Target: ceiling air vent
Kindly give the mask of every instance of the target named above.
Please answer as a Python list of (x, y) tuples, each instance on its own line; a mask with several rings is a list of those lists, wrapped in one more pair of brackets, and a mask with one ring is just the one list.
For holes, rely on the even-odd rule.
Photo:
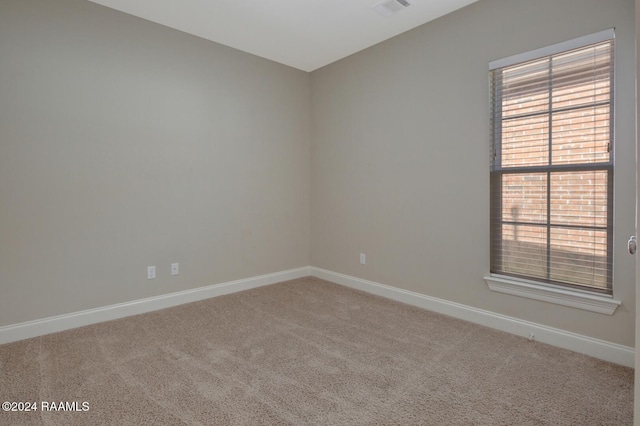
[(407, 0), (384, 0), (371, 7), (376, 11), (385, 16), (389, 16), (405, 8), (410, 6), (412, 4)]

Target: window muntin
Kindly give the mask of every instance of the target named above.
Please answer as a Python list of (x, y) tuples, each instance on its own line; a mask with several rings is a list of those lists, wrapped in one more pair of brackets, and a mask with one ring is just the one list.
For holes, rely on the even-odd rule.
[(606, 40), (513, 64), (497, 67), (491, 71), (492, 125), (491, 198), (491, 272), (612, 294), (613, 168), (613, 37)]

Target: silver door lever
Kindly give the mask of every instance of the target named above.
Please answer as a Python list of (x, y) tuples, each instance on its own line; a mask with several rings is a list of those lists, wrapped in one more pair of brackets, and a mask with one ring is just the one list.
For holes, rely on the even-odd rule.
[(631, 236), (628, 242), (628, 250), (631, 255), (635, 255), (637, 250), (637, 245), (636, 236)]

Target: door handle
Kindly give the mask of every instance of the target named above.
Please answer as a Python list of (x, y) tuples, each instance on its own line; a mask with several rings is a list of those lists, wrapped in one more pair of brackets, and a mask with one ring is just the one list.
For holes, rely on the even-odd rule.
[(635, 255), (637, 250), (637, 245), (636, 236), (631, 236), (629, 240), (628, 241), (628, 250), (631, 255)]

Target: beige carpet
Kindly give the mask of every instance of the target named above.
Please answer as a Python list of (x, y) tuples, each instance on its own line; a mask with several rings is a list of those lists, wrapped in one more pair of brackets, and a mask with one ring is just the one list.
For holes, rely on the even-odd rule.
[(314, 278), (305, 278), (222, 297), (0, 346), (0, 401), (65, 402), (89, 403), (89, 411), (0, 412), (1, 425), (38, 424), (54, 425), (73, 424), (167, 424), (248, 425), (270, 424), (311, 425), (631, 425), (633, 412), (633, 370), (356, 291)]

